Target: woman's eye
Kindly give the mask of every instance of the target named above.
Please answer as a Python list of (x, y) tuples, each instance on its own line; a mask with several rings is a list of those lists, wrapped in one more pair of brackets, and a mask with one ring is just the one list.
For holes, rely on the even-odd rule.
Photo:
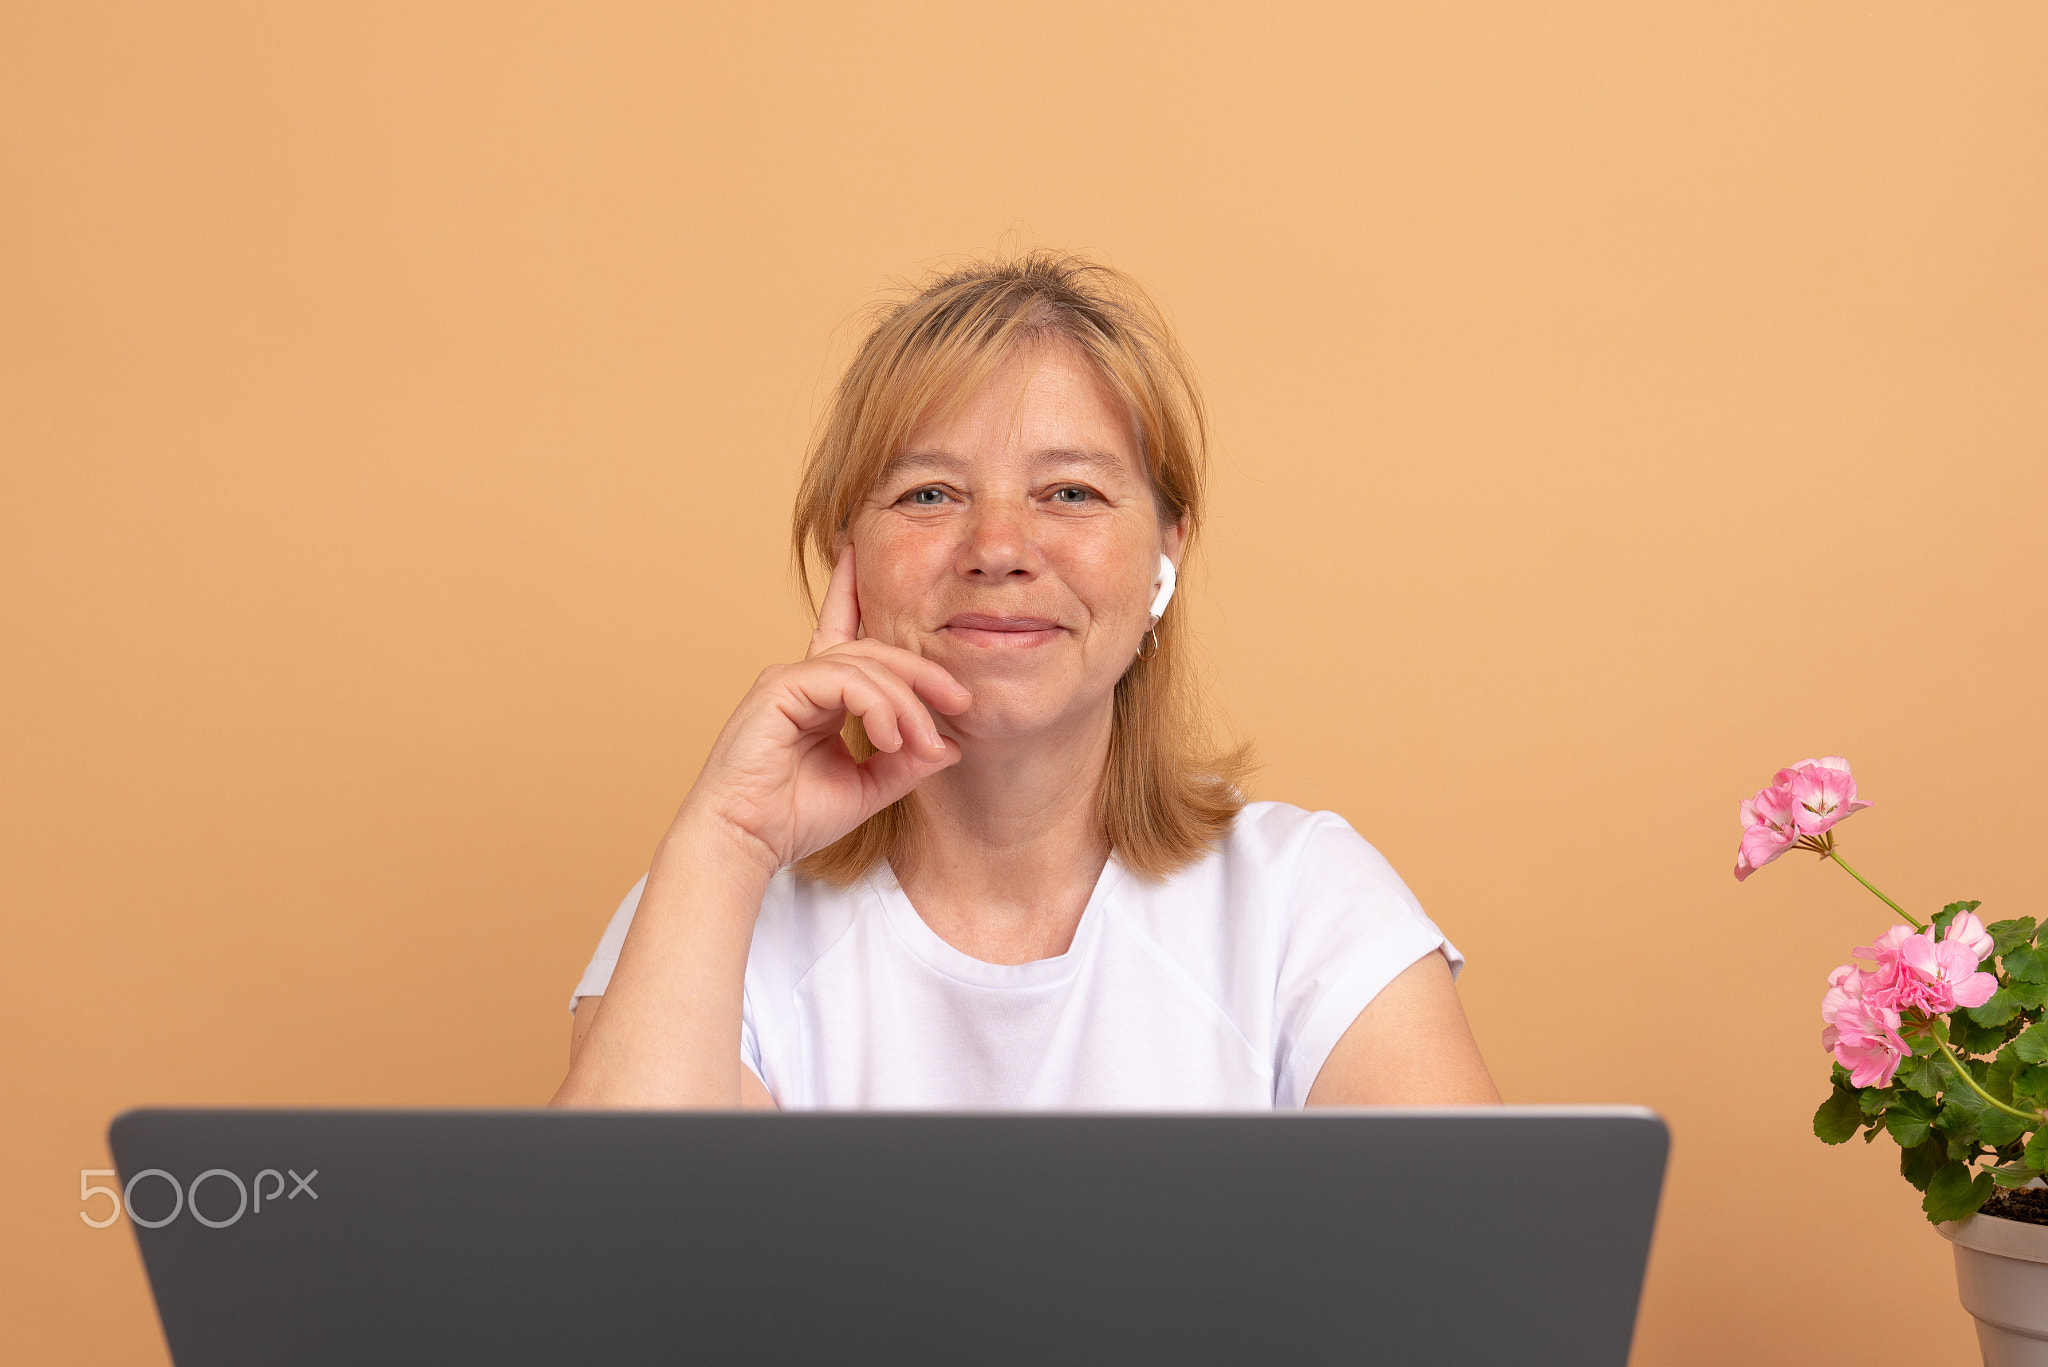
[(1054, 500), (1062, 503), (1077, 504), (1087, 501), (1091, 496), (1092, 491), (1079, 486), (1067, 486), (1054, 491)]
[(936, 506), (945, 500), (945, 492), (939, 488), (928, 487), (912, 491), (908, 496), (908, 501), (917, 506)]

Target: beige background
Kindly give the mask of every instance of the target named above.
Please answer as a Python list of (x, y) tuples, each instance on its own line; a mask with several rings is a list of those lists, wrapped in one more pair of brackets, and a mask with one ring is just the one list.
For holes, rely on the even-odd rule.
[(1883, 1144), (1829, 1151), (1808, 1130), (1826, 1081), (1816, 1009), (1826, 971), (1886, 922), (1847, 877), (1797, 856), (1737, 888), (1735, 804), (1783, 762), (1842, 752), (1878, 805), (1843, 829), (1849, 856), (1911, 906), (1976, 895), (1998, 914), (2040, 913), (2044, 444), (2048, 434), (2048, 8), (2016, 4), (946, 5), (29, 6), (0, 10), (0, 1046), (0, 1357), (92, 1365), (165, 1360), (129, 1228), (80, 1225), (77, 1170), (105, 1165), (105, 1123), (134, 1103), (537, 1104), (565, 1063), (565, 995), (746, 680), (805, 635), (783, 555), (796, 456), (825, 388), (886, 279), (1007, 244), (1083, 248), (1136, 273), (1171, 309), (1208, 380), (1219, 444), (1212, 533), (1188, 589), (1227, 713), (1267, 759), (1259, 794), (1342, 811), (1385, 852), (1472, 958), (1463, 994), (1504, 1093), (1518, 1102), (1642, 1101), (1671, 1118), (1676, 1146), (1638, 1337), (1637, 1364), (1806, 1363), (1849, 1350), (1931, 1365), (1976, 1361), (1947, 1258)]

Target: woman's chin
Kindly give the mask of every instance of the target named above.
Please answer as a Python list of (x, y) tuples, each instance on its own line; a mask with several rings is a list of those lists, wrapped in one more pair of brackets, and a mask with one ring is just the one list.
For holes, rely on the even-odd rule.
[(978, 745), (1004, 744), (1027, 741), (1048, 735), (1051, 730), (1041, 718), (1002, 713), (992, 709), (985, 716), (982, 708), (974, 708), (967, 715), (949, 718), (949, 730), (969, 752)]
[(1101, 705), (1093, 708), (1062, 690), (1057, 698), (1047, 694), (1052, 691), (1018, 686), (1017, 680), (985, 679), (971, 682), (963, 677), (962, 682), (974, 694), (974, 702), (966, 712), (946, 718), (947, 729), (965, 743), (1026, 741), (1034, 738), (1053, 739), (1070, 730), (1086, 715), (1098, 712), (1106, 725), (1108, 696), (1100, 700)]

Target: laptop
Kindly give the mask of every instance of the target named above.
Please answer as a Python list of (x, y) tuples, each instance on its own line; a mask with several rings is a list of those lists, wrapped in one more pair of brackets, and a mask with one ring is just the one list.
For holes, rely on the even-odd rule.
[(109, 1140), (171, 1354), (178, 1367), (443, 1367), (458, 1363), (998, 1365), (1527, 1364), (1621, 1367), (1627, 1359), (1669, 1140), (1663, 1121), (1638, 1107), (1510, 1107), (1475, 1109), (1329, 1109), (1277, 1114), (591, 1112), (507, 1110), (134, 1110), (113, 1121)]

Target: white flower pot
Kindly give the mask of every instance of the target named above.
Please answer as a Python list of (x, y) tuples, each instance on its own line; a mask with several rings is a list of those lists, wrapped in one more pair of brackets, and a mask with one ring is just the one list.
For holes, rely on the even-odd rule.
[(1959, 1222), (1942, 1223), (1935, 1228), (1953, 1244), (1960, 1300), (1976, 1321), (1984, 1367), (2048, 1367), (2048, 1227), (1979, 1214)]

